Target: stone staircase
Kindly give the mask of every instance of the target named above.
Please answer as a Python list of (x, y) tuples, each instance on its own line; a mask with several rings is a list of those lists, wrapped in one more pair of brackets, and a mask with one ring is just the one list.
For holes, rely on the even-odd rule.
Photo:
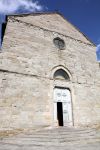
[(3, 138), (0, 141), (0, 150), (100, 150), (100, 130), (92, 129), (79, 129), (63, 127), (59, 127), (59, 128), (46, 129), (42, 129), (37, 131), (32, 130), (15, 136)]

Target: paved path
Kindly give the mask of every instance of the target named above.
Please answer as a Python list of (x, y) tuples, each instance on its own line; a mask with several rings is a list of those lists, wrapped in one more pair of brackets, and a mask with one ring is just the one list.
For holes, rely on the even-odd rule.
[(10, 137), (2, 138), (0, 140), (0, 150), (100, 150), (100, 131), (93, 129), (78, 129), (72, 128), (60, 127), (58, 128), (49, 129), (45, 129), (38, 131), (30, 131), (26, 133), (22, 133), (18, 135)]

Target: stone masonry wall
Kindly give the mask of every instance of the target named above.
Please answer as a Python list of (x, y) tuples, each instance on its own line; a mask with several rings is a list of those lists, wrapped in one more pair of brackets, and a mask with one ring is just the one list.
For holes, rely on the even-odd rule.
[[(59, 32), (61, 34), (65, 34), (63, 35), (69, 36), (75, 39), (80, 40), (89, 44), (91, 44), (89, 40), (86, 39), (86, 37), (84, 37), (82, 33), (77, 30), (72, 24), (63, 18), (60, 14), (54, 13), (49, 14), (49, 13), (47, 14), (36, 14), (38, 15), (34, 14), (36, 15), (32, 14), (27, 16), (27, 17), (25, 16), (16, 17), (16, 19), (17, 19), (24, 22), (28, 23), (32, 25), (36, 25), (35, 26), (43, 28), (49, 30), (56, 32)], [(34, 16), (34, 20), (33, 22), (33, 18)], [(26, 18), (28, 17), (28, 19)]]
[[(41, 27), (33, 25), (29, 23), (25, 23), (25, 20), (31, 19), (27, 15), (23, 23), (22, 17), (14, 18), (9, 18), (3, 44), (2, 50), (0, 54), (0, 122), (1, 128), (27, 128), (35, 126), (47, 126), (53, 124), (52, 108), (53, 98), (53, 94), (52, 92), (54, 87), (52, 75), (51, 75), (54, 68), (58, 66), (62, 66), (69, 70), (71, 76), (71, 80), (68, 84), (70, 88), (72, 94), (73, 114), (73, 121), (75, 126), (98, 125), (100, 122), (100, 71), (99, 65), (96, 61), (95, 50), (95, 46), (94, 46), (88, 42), (86, 44), (84, 41), (75, 39), (59, 33), (55, 31), (45, 29)], [(53, 43), (53, 38), (58, 37), (64, 39), (66, 46), (65, 50), (58, 50)], [(66, 29), (66, 23), (61, 25)], [(34, 20), (34, 16), (31, 16), (32, 20)], [(40, 17), (40, 23), (42, 18)], [(54, 21), (52, 25), (53, 27)], [(73, 35), (73, 29), (72, 32)]]

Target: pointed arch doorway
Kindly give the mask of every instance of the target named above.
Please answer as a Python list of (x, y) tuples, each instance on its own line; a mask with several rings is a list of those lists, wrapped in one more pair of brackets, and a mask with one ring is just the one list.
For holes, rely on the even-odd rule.
[[(69, 75), (62, 69), (57, 70), (54, 74), (54, 80), (57, 81), (57, 86), (54, 87), (54, 102), (53, 100), (54, 104), (54, 122), (55, 122), (57, 126), (71, 126), (73, 125), (72, 116), (72, 106), (71, 97), (71, 93), (67, 86), (66, 85), (66, 79), (68, 83), (69, 79), (70, 81)], [(61, 84), (59, 83), (64, 82), (65, 82), (65, 86), (60, 86)]]

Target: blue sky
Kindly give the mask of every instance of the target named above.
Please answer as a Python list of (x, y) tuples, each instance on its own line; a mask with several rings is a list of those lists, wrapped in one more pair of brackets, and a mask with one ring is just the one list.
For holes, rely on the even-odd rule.
[[(51, 12), (54, 11), (58, 11), (63, 14), (64, 17), (66, 18), (73, 24), (78, 28), (79, 28), (81, 32), (82, 32), (97, 45), (100, 44), (100, 0), (38, 0), (39, 4), (38, 2), (39, 6), (43, 9), (39, 9), (39, 11), (47, 11)], [(25, 12), (28, 12), (29, 10), (28, 8), (26, 11), (26, 7), (22, 7), (22, 3), (20, 8), (19, 6), (19, 9), (17, 9), (17, 12), (23, 12), (23, 9), (21, 8), (25, 8)], [(25, 0), (0, 0), (0, 1), (4, 2), (5, 1), (11, 1), (15, 2), (17, 1), (21, 2), (21, 1), (25, 2)], [(33, 10), (33, 11), (37, 11), (38, 9), (37, 10)], [(13, 10), (11, 13), (13, 14)], [(7, 8), (5, 9), (8, 9), (8, 5)], [(28, 0), (29, 3), (30, 0)], [(33, 0), (34, 3), (35, 0)], [(12, 8), (15, 6), (11, 5), (13, 6)], [(5, 8), (1, 9), (4, 10), (4, 9)], [(9, 12), (8, 10), (7, 14)], [(17, 3), (16, 4), (17, 6)]]

